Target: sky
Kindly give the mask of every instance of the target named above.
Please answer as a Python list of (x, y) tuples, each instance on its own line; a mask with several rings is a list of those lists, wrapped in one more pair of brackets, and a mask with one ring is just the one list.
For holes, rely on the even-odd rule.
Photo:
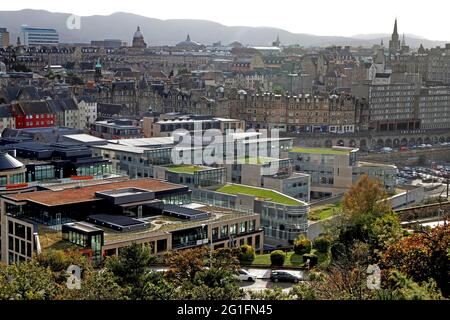
[(201, 19), (210, 20), (230, 26), (263, 26), (280, 28), (295, 33), (306, 33), (318, 35), (341, 36), (352, 36), (358, 34), (392, 34), (394, 19), (398, 18), (399, 34), (415, 35), (432, 40), (450, 41), (450, 20), (448, 14), (450, 7), (450, 0), (429, 0), (425, 1), (413, 0), (348, 0), (344, 1), (340, 0), (155, 0), (79, 0), (75, 1), (61, 0), (15, 0), (13, 1), (3, 1), (0, 10), (41, 9), (56, 12), (70, 13), (83, 16), (90, 15), (106, 15), (116, 12), (128, 12), (159, 19)]

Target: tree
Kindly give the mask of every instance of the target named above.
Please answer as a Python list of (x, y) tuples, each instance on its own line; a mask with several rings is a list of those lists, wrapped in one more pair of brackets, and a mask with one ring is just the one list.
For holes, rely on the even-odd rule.
[(178, 292), (177, 299), (187, 300), (235, 300), (244, 298), (244, 293), (237, 283), (238, 282), (235, 273), (230, 270), (211, 268), (197, 272), (191, 282), (185, 282)]
[(403, 236), (404, 232), (402, 228), (399, 220), (396, 214), (392, 212), (385, 215), (377, 218), (371, 225), (369, 230), (369, 234), (370, 238), (375, 250), (384, 251), (391, 245), (395, 243), (400, 240)]
[(191, 281), (195, 278), (196, 273), (203, 270), (205, 266), (205, 260), (208, 259), (208, 250), (204, 247), (200, 248), (195, 248), (177, 251), (173, 251), (166, 254), (166, 264), (169, 269), (167, 272), (167, 277), (172, 280), (177, 284), (181, 285), (186, 281)]
[(286, 255), (283, 251), (279, 250), (275, 250), (270, 254), (270, 258), (272, 266), (283, 266), (285, 261)]
[(281, 85), (277, 84), (276, 83), (273, 87), (273, 92), (276, 94), (283, 95), (285, 91), (283, 87)]
[(82, 279), (80, 289), (70, 289), (64, 286), (57, 298), (65, 300), (121, 300), (126, 298), (126, 290), (122, 288), (116, 283), (114, 274), (106, 269), (101, 271), (90, 271), (85, 273)]
[(450, 267), (448, 253), (448, 249), (450, 246), (450, 225), (447, 223), (430, 230), (422, 230), (402, 239), (392, 244), (384, 253), (382, 257), (382, 262), (387, 269), (396, 269), (417, 282), (426, 282), (431, 278), (435, 280), (443, 295), (447, 298), (450, 294)]
[(357, 183), (353, 185), (348, 192), (344, 195), (342, 204), (344, 216), (349, 223), (353, 225), (358, 225), (367, 226), (377, 218), (389, 213), (393, 211), (390, 202), (386, 201), (387, 195), (383, 187), (378, 180), (369, 179), (367, 174), (361, 176)]
[(45, 268), (49, 268), (54, 274), (55, 278), (58, 283), (65, 283), (67, 279), (67, 275), (66, 271), (70, 265), (75, 265), (81, 268), (82, 272), (84, 272), (92, 270), (92, 265), (90, 261), (80, 253), (75, 250), (67, 251), (67, 252), (60, 250), (47, 250), (36, 256), (36, 262), (41, 266)]
[(142, 298), (145, 300), (169, 300), (176, 299), (176, 288), (173, 283), (167, 280), (161, 272), (151, 272), (147, 274), (143, 291)]
[(107, 270), (110, 270), (115, 277), (117, 283), (122, 286), (129, 288), (131, 298), (139, 298), (142, 294), (142, 290), (144, 286), (146, 273), (149, 271), (149, 266), (155, 259), (150, 253), (150, 248), (144, 245), (134, 243), (130, 246), (126, 247), (120, 249), (118, 256), (109, 257), (105, 265)]
[(314, 247), (318, 252), (323, 253), (327, 253), (329, 249), (331, 244), (330, 240), (326, 237), (319, 237), (314, 240)]
[(387, 283), (382, 290), (377, 292), (377, 299), (382, 300), (439, 300), (443, 299), (442, 295), (437, 287), (436, 282), (431, 279), (427, 282), (417, 283), (400, 272), (396, 270), (390, 272)]
[(252, 300), (292, 300), (293, 298), (292, 294), (289, 292), (283, 292), (283, 291), (280, 287), (277, 287), (273, 288), (267, 289), (260, 291), (250, 291), (249, 293), (251, 301)]
[(14, 264), (8, 266), (0, 265), (0, 300), (52, 300), (56, 295), (58, 288), (58, 284), (55, 282), (52, 271), (48, 268), (44, 268), (34, 261), (26, 262)]
[(240, 267), (240, 262), (238, 258), (239, 252), (240, 254), (240, 249), (236, 248), (232, 248), (226, 247), (228, 248), (220, 248), (214, 251), (212, 255), (212, 259), (211, 264), (213, 268), (229, 270), (233, 272), (237, 272)]

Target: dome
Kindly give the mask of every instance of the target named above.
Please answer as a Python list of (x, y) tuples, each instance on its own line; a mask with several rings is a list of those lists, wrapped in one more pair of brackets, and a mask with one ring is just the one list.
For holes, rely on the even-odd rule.
[(201, 44), (197, 42), (193, 41), (190, 39), (190, 35), (188, 33), (186, 40), (178, 43), (176, 46), (181, 47), (197, 47), (201, 46)]
[(139, 38), (143, 38), (143, 35), (141, 31), (140, 32), (140, 28), (138, 25), (136, 32), (134, 34), (133, 38), (135, 39)]
[(25, 165), (7, 153), (3, 152), (0, 152), (0, 171), (5, 171), (17, 169), (21, 168)]

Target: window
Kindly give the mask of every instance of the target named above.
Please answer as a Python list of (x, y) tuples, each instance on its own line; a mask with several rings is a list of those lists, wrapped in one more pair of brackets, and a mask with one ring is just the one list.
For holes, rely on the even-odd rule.
[(222, 226), (221, 229), (220, 238), (224, 238), (228, 236), (228, 225), (224, 225), (226, 226)]
[(157, 243), (157, 252), (162, 252), (167, 250), (167, 240), (165, 239), (161, 239), (163, 240), (158, 240)]
[(219, 236), (219, 231), (218, 227), (214, 228), (212, 230), (212, 238), (213, 240), (217, 240)]

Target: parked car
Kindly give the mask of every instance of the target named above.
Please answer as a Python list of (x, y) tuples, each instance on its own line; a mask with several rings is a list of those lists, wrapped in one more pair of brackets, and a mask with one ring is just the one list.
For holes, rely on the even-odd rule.
[(252, 282), (256, 281), (257, 277), (256, 275), (252, 274), (246, 270), (244, 269), (240, 269), (238, 272), (238, 279), (241, 281), (247, 281)]
[(292, 282), (297, 283), (303, 279), (299, 276), (291, 272), (282, 270), (275, 270), (273, 271), (272, 272), (270, 278), (271, 281), (276, 282)]

